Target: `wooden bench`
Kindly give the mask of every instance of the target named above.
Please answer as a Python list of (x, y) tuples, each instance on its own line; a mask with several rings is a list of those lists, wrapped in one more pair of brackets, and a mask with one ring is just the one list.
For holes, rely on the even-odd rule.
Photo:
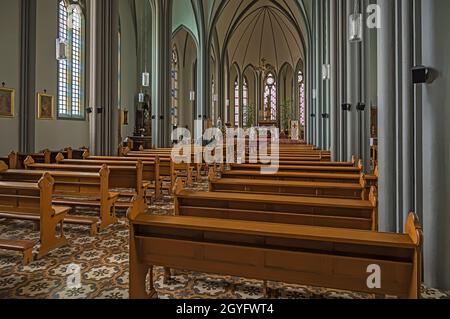
[[(109, 176), (110, 172), (108, 167), (104, 164), (98, 173), (60, 171), (49, 171), (54, 180), (53, 204), (74, 207), (94, 207), (99, 209), (100, 213), (100, 229), (104, 229), (117, 222), (117, 218), (115, 214), (115, 203), (118, 199), (119, 193), (115, 192), (109, 192)], [(36, 182), (46, 172), (34, 170), (7, 170), (0, 173), (0, 181), (15, 181)], [(97, 226), (99, 219), (94, 217), (76, 216), (70, 215), (65, 218), (65, 224), (73, 224), (89, 226), (91, 236), (97, 235)]]
[(32, 251), (37, 241), (27, 240), (4, 239), (0, 239), (0, 249), (20, 252), (22, 255), (22, 264), (25, 265), (29, 264), (33, 259), (33, 256)]
[(325, 173), (294, 172), (292, 171), (282, 172), (278, 172), (271, 174), (262, 174), (258, 171), (234, 170), (224, 170), (221, 174), (221, 178), (244, 179), (256, 179), (271, 180), (275, 182), (279, 180), (292, 181), (324, 182), (331, 182), (346, 183), (359, 184), (361, 178), (361, 174), (347, 174)]
[(88, 158), (80, 160), (66, 159), (61, 154), (57, 156), (57, 164), (70, 165), (78, 165), (82, 166), (85, 165), (89, 166), (94, 165), (106, 165), (111, 168), (117, 166), (126, 166), (137, 165), (140, 161), (142, 164), (142, 179), (146, 182), (154, 185), (155, 197), (158, 198), (161, 196), (160, 161), (158, 156), (154, 158), (150, 159), (134, 159), (126, 160), (120, 157), (108, 157)]
[(17, 166), (17, 154), (13, 151), (9, 153), (7, 157), (0, 157), (0, 161), (4, 162), (7, 166), (8, 168), (15, 169)]
[[(115, 208), (128, 208), (133, 205), (133, 201), (124, 201), (120, 200), (120, 197), (124, 197), (128, 199), (133, 199), (137, 194), (139, 199), (145, 201), (148, 188), (150, 187), (150, 183), (143, 180), (143, 163), (139, 161), (133, 166), (130, 162), (130, 166), (113, 166), (109, 167), (110, 172), (109, 179), (110, 192), (119, 192), (119, 199), (115, 204)], [(99, 172), (102, 167), (101, 165), (77, 165), (55, 164), (42, 164), (34, 163), (33, 158), (29, 157), (25, 162), (26, 168), (30, 170), (49, 171), (85, 172)]]
[(125, 158), (135, 159), (139, 159), (152, 160), (156, 157), (159, 157), (160, 163), (160, 177), (166, 177), (170, 183), (169, 188), (169, 192), (170, 194), (175, 182), (178, 177), (184, 177), (188, 186), (192, 185), (192, 178), (193, 166), (189, 163), (177, 163), (172, 160), (171, 154), (161, 154), (153, 153), (135, 152), (132, 154), (125, 152)]
[[(324, 166), (320, 165), (316, 166), (310, 165), (283, 165), (281, 162), (278, 168), (278, 172), (291, 172), (289, 171), (297, 172), (320, 173), (325, 173), (348, 174), (361, 174), (363, 169), (362, 164), (357, 167), (335, 166)], [(245, 171), (262, 171), (263, 165), (259, 164), (230, 164), (231, 170), (236, 171), (242, 170)]]
[(259, 179), (241, 179), (217, 178), (215, 173), (211, 168), (209, 175), (209, 192), (237, 192), (267, 194), (277, 194), (299, 196), (336, 198), (357, 199), (367, 199), (366, 192), (366, 182), (363, 174), (361, 176), (359, 184), (328, 182), (316, 182), (280, 180), (276, 181)]
[[(422, 253), (422, 230), (414, 214), (409, 215), (406, 224), (406, 234), (377, 233), (378, 232), (281, 224), (175, 216), (153, 216), (143, 213), (130, 217), (130, 266), (129, 291), (131, 299), (142, 299), (154, 297), (156, 293), (153, 283), (153, 267), (157, 266), (206, 273), (249, 278), (264, 281), (271, 281), (343, 290), (373, 294), (377, 296), (397, 296), (401, 298), (420, 298)], [(372, 264), (381, 267), (381, 287), (372, 289), (367, 283)], [(147, 276), (150, 270), (150, 284), (147, 292)]]
[[(12, 182), (0, 182), (0, 218), (39, 221), (40, 231), (40, 247), (38, 257), (42, 257), (52, 250), (64, 246), (67, 242), (64, 234), (63, 223), (65, 218), (70, 209), (69, 207), (52, 206), (52, 197), (54, 181), (50, 174), (45, 173), (38, 183)], [(57, 235), (57, 227), (59, 224), (59, 235)]]
[(24, 169), (25, 167), (24, 161), (29, 157), (31, 157), (34, 159), (35, 163), (50, 164), (51, 162), (50, 152), (49, 151), (45, 151), (41, 153), (17, 153), (17, 164), (15, 168), (20, 169)]
[(182, 183), (177, 182), (174, 192), (175, 198), (175, 215), (244, 220), (250, 220), (330, 227), (370, 230), (378, 230), (378, 211), (377, 192), (375, 187), (370, 191), (369, 200), (353, 199), (307, 197), (283, 195), (223, 192), (196, 192), (184, 190)]

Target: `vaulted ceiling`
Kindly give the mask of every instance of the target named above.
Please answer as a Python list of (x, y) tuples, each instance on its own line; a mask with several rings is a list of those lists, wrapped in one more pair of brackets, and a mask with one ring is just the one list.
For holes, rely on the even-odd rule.
[(214, 0), (210, 5), (210, 14), (212, 15), (211, 26), (217, 33), (218, 40), (222, 53), (227, 54), (230, 64), (235, 63), (243, 68), (249, 65), (259, 65), (262, 58), (278, 70), (286, 63), (295, 68), (299, 61), (304, 59), (307, 42), (306, 22), (297, 1), (292, 0)]

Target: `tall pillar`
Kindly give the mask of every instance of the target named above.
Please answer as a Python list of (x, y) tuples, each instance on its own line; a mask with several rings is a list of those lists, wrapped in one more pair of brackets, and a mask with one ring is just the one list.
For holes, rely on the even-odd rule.
[[(357, 123), (358, 123), (357, 104), (359, 101), (360, 75), (360, 43), (351, 43), (347, 35), (346, 39), (347, 47), (346, 51), (347, 63), (347, 103), (351, 104), (351, 108), (347, 114), (347, 150), (346, 159), (347, 161), (351, 159), (353, 155), (359, 156), (358, 151), (357, 142), (359, 133)], [(347, 6), (345, 18), (345, 23), (348, 23), (349, 16), (354, 12), (354, 6), (357, 0), (347, 1)]]
[(22, 0), (20, 9), (21, 11), (21, 55), (20, 78), (20, 95), (19, 116), (20, 120), (19, 125), (20, 129), (19, 146), (21, 152), (25, 152), (32, 153), (36, 151), (35, 148), (35, 120), (36, 116), (35, 111), (36, 94), (35, 85), (36, 51), (36, 0)]
[(118, 5), (118, 0), (99, 0), (90, 2), (91, 16), (90, 27), (91, 25), (91, 46), (90, 91), (89, 104), (93, 111), (91, 118), (90, 134), (91, 138), (91, 148), (94, 153), (98, 155), (109, 155), (116, 154), (119, 144), (118, 137), (119, 117), (118, 94), (118, 28), (119, 24)]
[(436, 77), (433, 83), (423, 85), (423, 111), (421, 115), (423, 120), (423, 216), (424, 238), (424, 261), (425, 283), (434, 288), (450, 290), (450, 255), (449, 251), (450, 241), (450, 197), (448, 193), (450, 186), (449, 146), (450, 142), (450, 110), (448, 106), (450, 99), (450, 93), (448, 84), (450, 80), (450, 65), (448, 59), (450, 55), (450, 40), (447, 31), (450, 27), (450, 21), (447, 16), (450, 11), (450, 1), (444, 0), (428, 0), (421, 2), (422, 18), (422, 63), (431, 69)]
[(400, 222), (400, 227), (403, 225), (409, 212), (415, 210), (414, 199), (414, 164), (414, 100), (412, 78), (411, 73), (411, 69), (413, 65), (413, 0), (402, 0), (401, 5), (402, 31), (402, 41), (401, 39), (402, 52), (402, 125), (403, 141), (402, 146), (403, 190), (402, 194), (403, 210), (399, 215), (404, 217)]
[(171, 67), (170, 63), (171, 41), (171, 0), (160, 0), (158, 1), (152, 1), (153, 18), (152, 20), (153, 26), (152, 47), (153, 49), (152, 62), (152, 137), (154, 146), (161, 147), (166, 147), (170, 145), (171, 125), (170, 116), (171, 86), (170, 71)]
[(395, 67), (395, 1), (389, 0), (377, 0), (381, 10), (380, 18), (382, 28), (378, 30), (378, 47), (377, 51), (378, 55), (378, 115), (379, 149), (379, 223), (381, 231), (391, 231), (395, 232), (397, 229), (396, 214), (396, 178), (395, 174), (396, 170), (396, 127), (395, 123), (396, 117)]
[(337, 67), (338, 69), (337, 50), (337, 36), (338, 32), (337, 21), (337, 0), (330, 0), (330, 30), (331, 34), (330, 41), (330, 61), (331, 69), (330, 92), (330, 148), (333, 162), (338, 159), (337, 152), (337, 138), (338, 134), (337, 129), (337, 112), (338, 108), (337, 97), (338, 93), (337, 89), (338, 77)]

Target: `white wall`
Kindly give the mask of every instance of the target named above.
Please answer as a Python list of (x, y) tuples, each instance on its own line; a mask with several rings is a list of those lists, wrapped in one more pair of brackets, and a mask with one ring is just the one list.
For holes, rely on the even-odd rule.
[[(57, 1), (53, 0), (37, 0), (36, 51), (36, 87), (37, 93), (46, 89), (48, 94), (55, 96), (55, 109), (56, 107), (57, 81), (57, 62), (55, 58), (55, 40), (57, 37)], [(83, 146), (89, 147), (89, 128), (87, 120), (80, 121), (74, 120), (36, 120), (35, 129), (35, 151), (39, 151), (46, 148), (57, 150), (69, 146), (76, 148)]]
[(19, 119), (18, 110), (20, 103), (20, 14), (20, 1), (14, 0), (0, 0), (0, 37), (1, 41), (0, 66), (0, 83), (5, 82), (7, 88), (12, 88), (16, 90), (15, 95), (15, 118), (0, 118), (0, 156), (4, 156), (12, 150), (17, 150), (19, 147)]

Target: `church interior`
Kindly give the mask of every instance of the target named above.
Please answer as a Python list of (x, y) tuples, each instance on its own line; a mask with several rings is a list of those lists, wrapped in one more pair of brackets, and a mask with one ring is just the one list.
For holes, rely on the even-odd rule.
[[(450, 35), (445, 32), (450, 28), (449, 0), (0, 0), (0, 299), (450, 299), (450, 291), (450, 151)], [(277, 165), (274, 172), (264, 173), (269, 157)]]

